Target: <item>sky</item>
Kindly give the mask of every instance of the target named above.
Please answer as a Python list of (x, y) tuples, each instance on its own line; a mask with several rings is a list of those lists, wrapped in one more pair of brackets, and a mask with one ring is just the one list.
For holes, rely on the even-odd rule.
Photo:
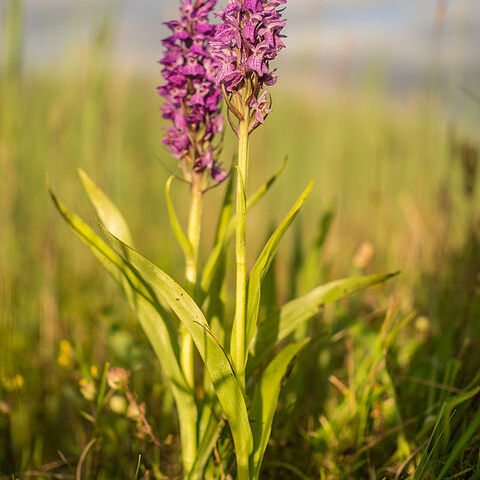
[[(480, 77), (480, 0), (288, 0), (287, 50), (283, 52), (278, 65), (283, 74), (291, 79), (300, 75), (324, 82), (335, 81), (341, 76), (353, 75), (368, 64), (381, 64), (394, 83), (407, 83), (435, 67), (441, 72), (446, 81), (452, 80), (471, 85)], [(74, 40), (88, 41), (105, 11), (111, 14), (115, 28), (114, 55), (115, 61), (127, 69), (139, 70), (151, 74), (158, 74), (158, 67), (155, 62), (162, 55), (160, 41), (165, 32), (162, 22), (175, 17), (177, 13), (177, 2), (173, 0), (23, 0), (26, 35), (24, 49), (27, 67), (35, 68), (50, 67), (68, 54), (68, 48)], [(443, 23), (438, 21), (438, 3), (445, 3), (445, 15)], [(10, 0), (0, 0), (0, 25), (5, 15), (6, 7)]]

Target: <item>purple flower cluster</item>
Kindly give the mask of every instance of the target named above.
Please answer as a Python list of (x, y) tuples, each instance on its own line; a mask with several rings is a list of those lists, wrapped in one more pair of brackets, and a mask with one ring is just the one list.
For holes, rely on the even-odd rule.
[(270, 86), (276, 83), (277, 78), (271, 70), (269, 64), (285, 46), (283, 42), (281, 33), (287, 21), (281, 18), (283, 9), (279, 7), (286, 4), (287, 0), (231, 0), (223, 10), (216, 14), (222, 21), (216, 31), (213, 49), (220, 62), (220, 66), (216, 80), (217, 84), (223, 83), (227, 92), (233, 93), (240, 87), (243, 80), (249, 77), (255, 76), (261, 86), (266, 85)]
[(216, 4), (216, 0), (183, 0), (180, 9), (181, 17), (179, 21), (171, 21), (166, 23), (172, 34), (164, 39), (165, 54), (160, 62), (163, 66), (162, 73), (166, 83), (158, 88), (158, 93), (166, 99), (162, 109), (163, 118), (170, 120), (174, 125), (166, 127), (167, 133), (163, 141), (170, 149), (174, 157), (179, 159), (184, 170), (200, 172), (208, 169), (215, 181), (222, 181), (226, 176), (214, 159), (215, 148), (213, 144), (214, 136), (223, 130), (223, 120), (221, 112), (222, 91), (214, 81), (219, 65), (212, 54), (210, 46), (215, 34), (216, 26), (210, 23), (208, 17)]

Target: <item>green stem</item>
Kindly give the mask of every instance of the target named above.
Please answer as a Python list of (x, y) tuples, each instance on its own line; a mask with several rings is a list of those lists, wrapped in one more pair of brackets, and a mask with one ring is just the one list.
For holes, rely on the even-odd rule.
[(197, 273), (198, 255), (200, 242), (203, 205), (202, 176), (197, 176), (203, 174), (195, 174), (191, 188), (191, 198), (188, 231), (188, 238), (193, 248), (193, 254), (192, 258), (187, 259), (186, 266), (186, 278), (190, 288), (193, 288), (196, 284), (197, 278)]
[(245, 388), (245, 378), (244, 371), (245, 353), (246, 347), (245, 343), (246, 307), (246, 285), (247, 281), (246, 258), (246, 205), (245, 194), (248, 174), (249, 136), (249, 124), (248, 119), (249, 111), (248, 107), (245, 107), (243, 113), (245, 119), (239, 123), (238, 134), (239, 139), (238, 148), (238, 162), (237, 181), (236, 204), (236, 306), (234, 322), (232, 330), (232, 359), (240, 382)]
[(191, 480), (198, 480), (197, 472), (192, 471), (197, 455), (197, 430), (198, 414), (197, 405), (193, 393), (174, 386), (173, 391), (176, 403), (179, 420), (182, 451), (182, 460), (185, 478)]
[(241, 462), (237, 455), (237, 479), (240, 480), (251, 480), (250, 472), (249, 468), (248, 455), (246, 458), (246, 462)]
[[(197, 281), (197, 272), (198, 256), (200, 241), (203, 206), (203, 193), (201, 187), (202, 178), (200, 173), (194, 176), (191, 189), (191, 199), (188, 229), (188, 238), (193, 248), (193, 254), (186, 259), (186, 279), (189, 291), (193, 296)], [(187, 381), (192, 388), (194, 388), (194, 346), (192, 338), (186, 331), (182, 329), (182, 341), (181, 345), (182, 357), (182, 362)]]
[[(191, 189), (191, 198), (188, 229), (187, 236), (193, 248), (193, 253), (186, 258), (186, 265), (185, 272), (187, 284), (187, 289), (191, 295), (194, 295), (197, 281), (198, 261), (198, 256), (200, 241), (203, 206), (202, 177), (200, 174), (194, 176)], [(197, 421), (198, 417), (197, 410), (197, 405), (191, 405), (191, 412), (183, 418), (181, 435), (182, 439), (182, 452), (184, 464), (185, 474), (191, 480), (198, 478), (196, 472), (192, 472), (191, 469), (196, 459), (198, 444)], [(180, 331), (181, 339), (181, 360), (184, 373), (187, 381), (192, 390), (192, 396), (195, 388), (195, 352), (193, 340), (185, 328), (183, 326)]]

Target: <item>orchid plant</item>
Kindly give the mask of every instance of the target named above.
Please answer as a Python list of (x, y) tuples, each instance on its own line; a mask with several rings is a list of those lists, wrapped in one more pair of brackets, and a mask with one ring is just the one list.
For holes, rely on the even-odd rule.
[[(185, 256), (185, 279), (178, 283), (137, 251), (127, 223), (113, 202), (84, 172), (80, 171), (81, 181), (96, 211), (103, 238), (64, 205), (51, 190), (51, 196), (60, 213), (75, 233), (89, 248), (123, 290), (162, 366), (175, 400), (179, 421), (184, 479), (219, 478), (212, 455), (218, 442), (232, 442), (230, 452), (236, 456), (236, 475), (239, 480), (258, 479), (271, 431), (282, 379), (295, 356), (308, 344), (309, 338), (293, 340), (294, 334), (326, 305), (362, 288), (385, 281), (392, 275), (377, 275), (339, 280), (320, 286), (303, 296), (290, 301), (265, 318), (261, 309), (262, 283), (272, 263), (280, 241), (308, 198), (312, 187), (311, 182), (266, 243), (249, 272), (246, 260), (246, 215), (264, 196), (278, 177), (279, 171), (247, 200), (250, 137), (273, 110), (269, 89), (278, 81), (270, 64), (284, 47), (282, 32), (286, 23), (283, 17), (286, 0), (232, 0), (217, 14), (219, 25), (209, 21), (217, 0), (182, 0), (180, 7), (180, 19), (166, 23), (172, 33), (163, 41), (166, 53), (161, 61), (164, 84), (157, 89), (165, 100), (161, 114), (170, 122), (163, 142), (178, 161), (185, 181), (190, 185), (190, 212), (187, 230), (182, 229), (171, 196), (172, 175), (166, 186), (166, 200), (172, 227)], [(220, 209), (214, 245), (203, 268), (199, 263), (203, 197), (210, 188), (226, 181), (223, 205)], [(223, 132), (222, 101), (226, 104), (226, 117), (238, 141), (237, 159), (229, 179), (219, 162)], [(235, 239), (236, 291), (233, 320), (228, 315), (225, 274), (229, 242)], [(225, 429), (231, 434), (226, 437), (221, 434)]]

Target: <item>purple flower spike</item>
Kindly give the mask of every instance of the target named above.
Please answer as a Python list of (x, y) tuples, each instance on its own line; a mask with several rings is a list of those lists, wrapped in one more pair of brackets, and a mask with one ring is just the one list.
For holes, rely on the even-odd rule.
[(215, 136), (223, 130), (223, 118), (221, 112), (222, 90), (215, 82), (215, 77), (220, 65), (210, 46), (215, 36), (216, 25), (209, 23), (209, 16), (216, 4), (216, 0), (183, 0), (180, 7), (180, 20), (165, 22), (172, 34), (162, 41), (166, 51), (160, 62), (165, 83), (158, 88), (158, 93), (165, 98), (162, 113), (163, 118), (171, 121), (173, 125), (165, 128), (167, 133), (162, 142), (168, 146), (173, 156), (178, 159), (187, 179), (192, 180), (192, 172), (209, 171), (214, 182), (223, 180), (225, 174), (215, 160), (215, 154), (220, 148), (220, 144), (214, 145)]
[[(224, 9), (215, 15), (223, 21), (216, 29), (211, 48), (219, 63), (215, 83), (222, 86), (227, 96), (227, 103), (230, 112), (241, 122), (247, 121), (249, 134), (265, 122), (266, 118), (271, 111), (271, 100), (267, 101), (266, 87), (274, 86), (278, 79), (269, 65), (284, 47), (282, 32), (287, 22), (282, 16), (287, 0), (230, 0)], [(233, 123), (231, 114), (228, 120), (238, 137), (239, 127)]]
[(270, 63), (285, 46), (281, 39), (283, 38), (281, 33), (287, 21), (281, 18), (283, 11), (281, 6), (286, 4), (287, 0), (231, 0), (223, 10), (216, 14), (223, 22), (216, 31), (212, 49), (220, 62), (219, 72), (216, 80), (217, 84), (223, 84), (228, 94), (239, 90), (242, 80), (255, 76), (260, 85), (273, 85), (277, 81), (270, 67)]

